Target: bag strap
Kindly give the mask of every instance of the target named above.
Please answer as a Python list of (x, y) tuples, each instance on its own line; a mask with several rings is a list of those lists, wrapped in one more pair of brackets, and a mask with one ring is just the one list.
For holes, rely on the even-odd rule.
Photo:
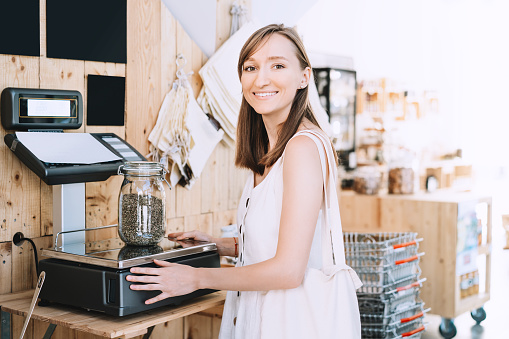
[[(339, 213), (339, 207), (335, 187), (331, 187), (335, 180), (331, 179), (337, 177), (337, 169), (333, 161), (334, 157), (331, 153), (332, 149), (327, 143), (325, 137), (318, 133), (310, 130), (296, 132), (295, 136), (299, 135), (306, 134), (316, 143), (319, 152), (321, 163), (323, 182), (323, 199), (321, 208), (322, 214), (321, 236), (322, 254), (322, 266), (325, 267), (336, 265), (345, 265), (344, 245), (342, 239), (341, 223)], [(331, 220), (331, 210), (336, 212)], [(331, 203), (334, 208), (331, 209)], [(328, 170), (329, 176), (326, 175)]]

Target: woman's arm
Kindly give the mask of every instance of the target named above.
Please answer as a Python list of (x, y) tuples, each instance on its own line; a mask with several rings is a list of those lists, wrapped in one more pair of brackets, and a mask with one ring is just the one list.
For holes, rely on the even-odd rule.
[(276, 253), (274, 257), (263, 262), (242, 267), (230, 268), (198, 268), (161, 261), (154, 261), (163, 268), (132, 268), (131, 273), (146, 274), (142, 276), (127, 276), (128, 281), (147, 283), (144, 285), (130, 285), (133, 290), (162, 290), (161, 294), (147, 301), (147, 303), (152, 303), (165, 298), (189, 293), (197, 289), (208, 288), (222, 290), (233, 290), (237, 291), (252, 290), (269, 290), (286, 289), (298, 287), (302, 282), (308, 262), (310, 250), (323, 195), (323, 184), (321, 167), (319, 155), (316, 145), (308, 136), (297, 136), (289, 142), (286, 149), (283, 167), (283, 184), (284, 190), (278, 242)]

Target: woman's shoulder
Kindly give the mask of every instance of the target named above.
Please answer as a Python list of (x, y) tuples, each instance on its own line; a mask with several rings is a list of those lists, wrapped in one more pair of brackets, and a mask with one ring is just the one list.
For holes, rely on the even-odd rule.
[(285, 149), (285, 153), (299, 153), (305, 160), (307, 155), (314, 154), (318, 154), (318, 150), (317, 148), (320, 143), (320, 139), (326, 138), (324, 132), (318, 128), (302, 128), (304, 129), (299, 129), (289, 141)]
[(317, 126), (311, 126), (301, 126), (289, 141), (285, 149), (285, 153), (293, 153), (302, 157), (304, 161), (318, 155), (320, 159), (324, 154), (327, 159), (333, 151), (331, 140), (324, 131)]
[[(330, 140), (329, 138), (324, 131), (317, 126), (311, 124), (311, 127), (310, 125), (302, 124), (297, 131), (291, 139), (295, 139), (298, 138), (302, 140), (309, 139), (313, 139), (311, 140), (326, 142)], [(317, 138), (321, 139), (322, 140), (317, 140)]]

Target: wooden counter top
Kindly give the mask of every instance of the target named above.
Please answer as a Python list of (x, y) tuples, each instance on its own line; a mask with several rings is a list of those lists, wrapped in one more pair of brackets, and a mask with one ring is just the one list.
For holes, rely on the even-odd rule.
[[(225, 300), (226, 295), (226, 291), (219, 291), (214, 293), (193, 299), (174, 307), (165, 307), (123, 317), (117, 317), (93, 311), (88, 311), (72, 307), (60, 305), (53, 305), (45, 307), (36, 306), (32, 315), (32, 319), (38, 320), (84, 332), (109, 338), (128, 338), (146, 333), (149, 327), (200, 312), (215, 307), (223, 305)], [(33, 290), (3, 295), (0, 296), (0, 304), (2, 311), (25, 317), (28, 312), (33, 294)]]

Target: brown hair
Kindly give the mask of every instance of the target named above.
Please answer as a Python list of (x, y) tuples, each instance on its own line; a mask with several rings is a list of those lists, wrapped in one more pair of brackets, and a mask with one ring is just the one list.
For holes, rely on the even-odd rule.
[[(235, 164), (240, 167), (250, 169), (256, 173), (263, 175), (265, 168), (273, 165), (282, 155), (289, 140), (297, 131), (304, 118), (308, 119), (313, 124), (320, 127), (314, 115), (308, 99), (308, 86), (302, 89), (298, 89), (292, 104), (288, 118), (280, 127), (277, 142), (274, 148), (268, 153), (268, 136), (261, 115), (256, 112), (243, 96), (238, 120), (236, 136), (236, 153)], [(239, 79), (242, 75), (244, 62), (256, 52), (267, 40), (272, 34), (278, 34), (286, 38), (294, 44), (296, 54), (302, 70), (311, 65), (303, 44), (295, 29), (281, 25), (271, 24), (256, 31), (245, 43), (239, 55), (238, 68)]]

